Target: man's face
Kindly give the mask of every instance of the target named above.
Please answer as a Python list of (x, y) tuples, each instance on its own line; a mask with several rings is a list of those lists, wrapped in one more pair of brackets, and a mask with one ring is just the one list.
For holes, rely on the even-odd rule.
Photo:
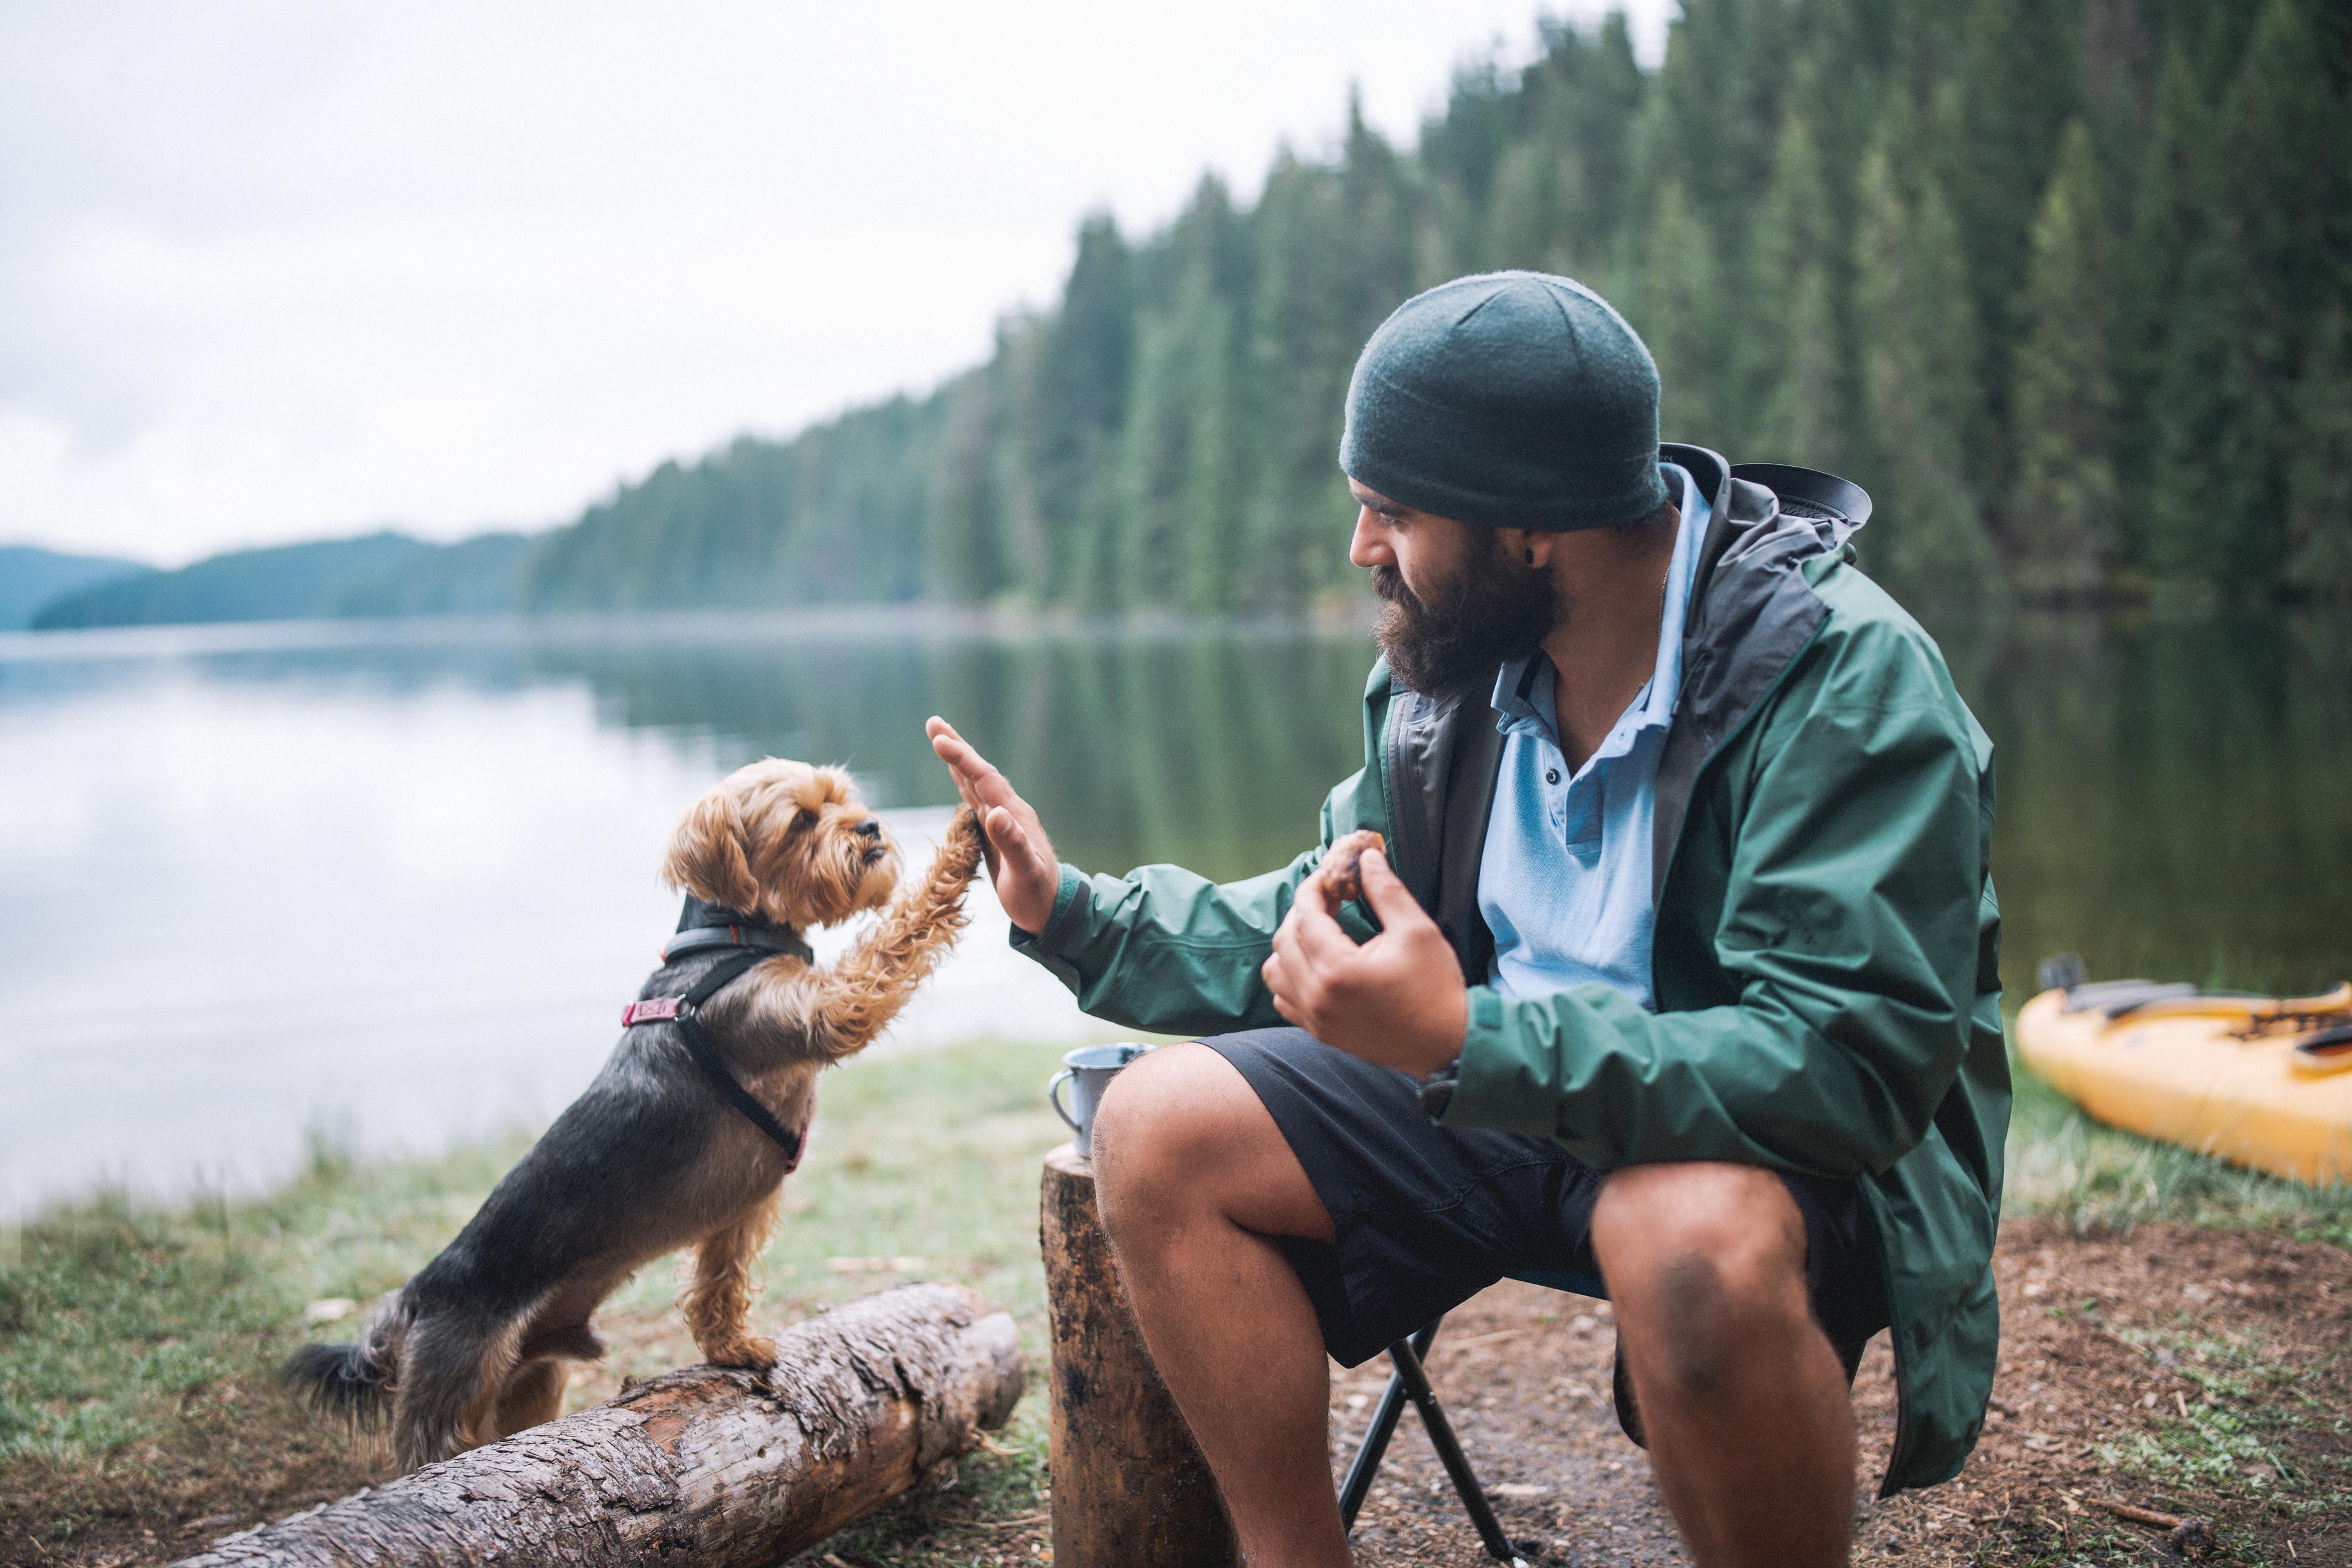
[(1558, 619), (1559, 608), (1550, 573), (1516, 562), (1501, 546), (1495, 530), (1405, 508), (1351, 480), (1360, 509), (1349, 552), (1350, 563), (1370, 569), (1373, 591), (1385, 602), (1375, 632), (1394, 674), (1412, 689), (1429, 697), (1451, 696), (1492, 681), (1501, 664), (1533, 656)]

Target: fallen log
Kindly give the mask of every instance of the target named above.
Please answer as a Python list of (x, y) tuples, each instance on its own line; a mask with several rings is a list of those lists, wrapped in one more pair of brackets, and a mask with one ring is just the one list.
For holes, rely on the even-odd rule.
[(698, 1366), (631, 1386), (614, 1401), (529, 1430), (306, 1513), (219, 1541), (181, 1568), (366, 1563), (390, 1565), (557, 1564), (593, 1568), (685, 1558), (703, 1568), (774, 1563), (867, 1515), (1003, 1424), (1021, 1394), (1025, 1368), (1011, 1315), (961, 1286), (923, 1283), (866, 1297), (777, 1336), (778, 1364), (764, 1375)]

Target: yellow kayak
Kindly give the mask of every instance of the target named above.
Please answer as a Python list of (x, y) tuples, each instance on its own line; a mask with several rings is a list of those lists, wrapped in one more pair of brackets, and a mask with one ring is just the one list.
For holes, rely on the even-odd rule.
[(2190, 987), (2133, 981), (2083, 984), (2079, 970), (2056, 960), (2043, 971), (2046, 989), (2025, 1005), (2017, 1022), (2017, 1045), (2026, 1064), (2101, 1121), (2271, 1173), (2314, 1184), (2352, 1181), (2352, 984), (2317, 997), (2277, 998), (2202, 994)]

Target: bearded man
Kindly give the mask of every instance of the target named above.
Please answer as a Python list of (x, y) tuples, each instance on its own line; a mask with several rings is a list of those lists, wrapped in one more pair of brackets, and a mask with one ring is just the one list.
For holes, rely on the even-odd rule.
[(1321, 847), (1272, 874), (1221, 887), (1172, 866), (1091, 878), (1055, 861), (1036, 815), (950, 726), (932, 720), (933, 744), (986, 820), (991, 872), (1021, 947), (1065, 981), (1092, 1015), (1199, 1041), (1160, 1049), (1113, 1081), (1093, 1133), (1103, 1214), (1147, 1344), (1216, 1477), (1254, 1568), (1349, 1560), (1327, 1461), (1328, 1354), (1352, 1366), (1505, 1275), (1566, 1277), (1616, 1304), (1619, 1405), (1696, 1563), (1791, 1568), (1848, 1560), (1857, 1477), (1849, 1386), (1864, 1342), (1891, 1327), (1901, 1411), (1883, 1491), (1947, 1479), (1972, 1448), (1990, 1389), (1999, 1325), (1990, 1268), (2010, 1093), (1999, 1006), (1990, 751), (1928, 636), (1853, 563), (1842, 480), (1777, 468), (1744, 479), (1707, 449), (1657, 444), (1657, 372), (1635, 333), (1598, 295), (1564, 278), (1506, 272), (1458, 279), (1408, 300), (1369, 341), (1351, 379), (1339, 459), (1360, 507), (1349, 552), (1385, 602), (1365, 705), (1367, 764), (1325, 802), (1321, 842), (1369, 826), (1391, 847), (1362, 858), (1363, 901), (1337, 906), (1314, 872)]

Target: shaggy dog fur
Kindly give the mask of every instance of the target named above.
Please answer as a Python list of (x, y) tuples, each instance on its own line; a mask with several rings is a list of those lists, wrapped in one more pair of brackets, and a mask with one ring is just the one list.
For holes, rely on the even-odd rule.
[[(747, 1313), (757, 1289), (752, 1269), (771, 1231), (787, 1164), (782, 1152), (719, 1096), (696, 1068), (674, 1023), (630, 1026), (598, 1077), (496, 1188), (455, 1241), (388, 1300), (355, 1344), (306, 1346), (288, 1366), (289, 1379), (321, 1406), (369, 1424), (389, 1412), (398, 1462), (412, 1469), (558, 1415), (572, 1361), (603, 1354), (588, 1320), (604, 1300), (646, 1261), (683, 1247), (698, 1252), (679, 1303), (698, 1345), (710, 1364), (762, 1369), (774, 1363), (772, 1343), (748, 1331)], [(664, 879), (704, 900), (802, 931), (888, 905), (867, 935), (829, 969), (781, 954), (756, 964), (702, 1007), (703, 1028), (736, 1078), (787, 1128), (806, 1131), (819, 1071), (869, 1044), (949, 949), (964, 922), (961, 899), (982, 854), (972, 810), (959, 809), (929, 874), (892, 899), (900, 868), (896, 848), (840, 770), (770, 759), (735, 772), (689, 808), (666, 855)], [(690, 952), (652, 973), (640, 998), (680, 996), (730, 950)]]

